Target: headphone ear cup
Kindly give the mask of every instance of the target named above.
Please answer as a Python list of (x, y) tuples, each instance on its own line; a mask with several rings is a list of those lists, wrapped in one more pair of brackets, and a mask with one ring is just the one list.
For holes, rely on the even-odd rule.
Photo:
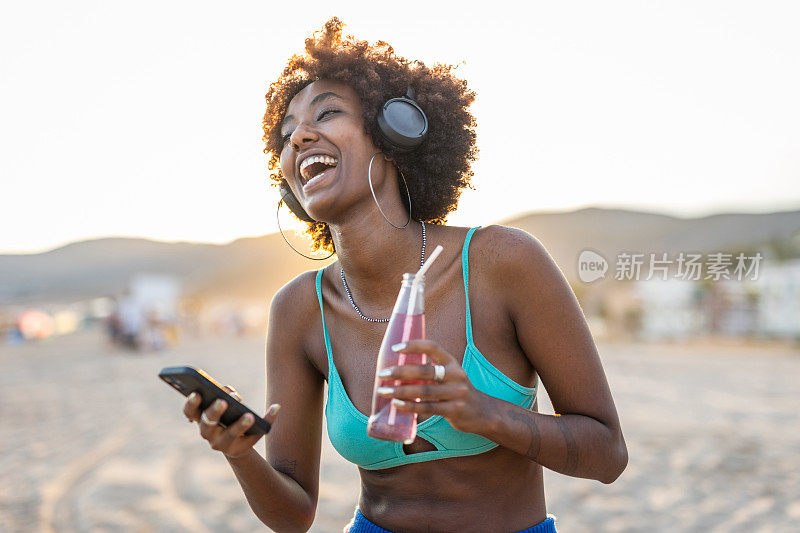
[(285, 180), (282, 180), (280, 186), (280, 191), (281, 199), (294, 214), (301, 220), (308, 222), (315, 222), (315, 220), (307, 214), (289, 187)]
[[(423, 143), (428, 131), (428, 120), (424, 112), (414, 100), (408, 96), (389, 99), (379, 110), (377, 119), (379, 130), (384, 140), (393, 149), (400, 152), (411, 152)], [(409, 87), (409, 95), (413, 95), (413, 91)]]

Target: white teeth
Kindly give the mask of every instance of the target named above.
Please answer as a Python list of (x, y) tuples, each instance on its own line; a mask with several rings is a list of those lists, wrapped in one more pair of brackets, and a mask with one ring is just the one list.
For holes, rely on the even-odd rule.
[(301, 174), (305, 179), (310, 181), (309, 177), (305, 171), (308, 166), (316, 162), (320, 162), (331, 166), (335, 166), (338, 162), (335, 158), (325, 155), (316, 155), (305, 158), (301, 163), (299, 169)]

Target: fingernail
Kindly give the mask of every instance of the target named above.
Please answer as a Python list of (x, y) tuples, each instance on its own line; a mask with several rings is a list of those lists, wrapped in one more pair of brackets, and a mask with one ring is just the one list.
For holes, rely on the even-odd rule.
[(278, 404), (271, 406), (268, 412), (269, 415), (275, 415), (279, 410), (281, 406)]
[(404, 350), (407, 347), (407, 343), (403, 342), (395, 344), (391, 348), (392, 350), (396, 352)]
[(197, 392), (192, 392), (189, 396), (189, 400), (194, 401), (196, 400), (198, 396), (199, 396)]
[(391, 395), (394, 391), (395, 389), (391, 387), (378, 387), (376, 392), (380, 395)]
[(377, 373), (379, 377), (386, 377), (391, 376), (392, 373), (392, 369), (390, 368), (386, 368)]
[(218, 399), (214, 401), (213, 407), (216, 409), (221, 409), (226, 406), (226, 402), (224, 400)]
[(249, 413), (245, 413), (247, 414), (243, 415), (243, 420), (244, 424), (249, 426), (249, 425), (253, 423), (253, 417)]

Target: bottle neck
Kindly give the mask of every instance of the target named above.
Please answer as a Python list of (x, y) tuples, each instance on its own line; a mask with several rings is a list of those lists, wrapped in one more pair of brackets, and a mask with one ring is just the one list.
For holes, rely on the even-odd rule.
[(415, 274), (411, 273), (405, 273), (403, 279), (401, 289), (393, 311), (394, 314), (400, 314), (415, 315), (424, 313), (424, 275), (415, 283)]
[[(416, 278), (416, 273), (404, 273), (402, 279), (402, 287), (411, 287)], [(423, 274), (419, 279), (417, 283), (418, 286), (424, 286), (425, 280), (425, 275)]]

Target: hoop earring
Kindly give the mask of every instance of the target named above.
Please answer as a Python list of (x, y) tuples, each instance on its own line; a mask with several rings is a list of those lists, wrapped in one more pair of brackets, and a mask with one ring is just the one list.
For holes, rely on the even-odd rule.
[(403, 180), (407, 192), (409, 207), (409, 212), (408, 219), (403, 226), (398, 226), (392, 223), (386, 216), (378, 202), (371, 179), (371, 169), (374, 158), (379, 154), (384, 153), (379, 151), (373, 155), (370, 161), (368, 169), (368, 179), (373, 198), (380, 212), (386, 221), (392, 226), (398, 229), (404, 229), (409, 225), (411, 218), (411, 203), (410, 192), (406, 180), (401, 170), (397, 169)]
[(277, 205), (276, 215), (276, 219), (279, 229), (279, 231), (283, 239), (290, 248), (298, 254), (308, 259), (318, 261), (323, 261), (329, 259), (336, 253), (335, 249), (329, 256), (322, 258), (317, 258), (308, 256), (299, 251), (288, 241), (283, 232), (280, 224), (279, 215), (279, 210), (282, 203), (285, 203), (284, 198), (290, 193), (285, 193), (281, 198)]

